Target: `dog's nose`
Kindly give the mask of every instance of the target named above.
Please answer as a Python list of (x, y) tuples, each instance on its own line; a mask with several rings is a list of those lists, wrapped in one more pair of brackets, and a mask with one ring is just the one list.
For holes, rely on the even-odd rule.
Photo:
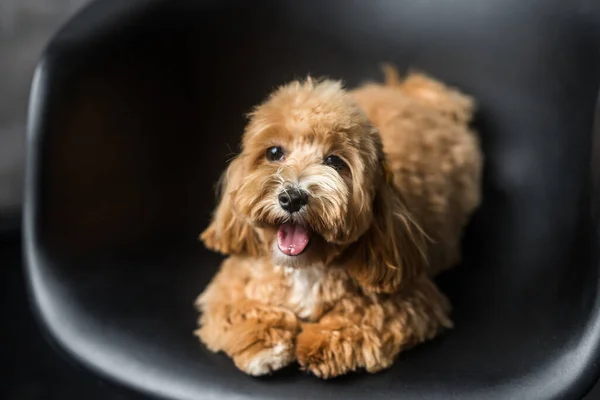
[(291, 188), (283, 191), (279, 194), (278, 198), (280, 206), (287, 212), (292, 213), (299, 211), (303, 206), (307, 204), (308, 200), (308, 194), (304, 191), (300, 189), (295, 188)]

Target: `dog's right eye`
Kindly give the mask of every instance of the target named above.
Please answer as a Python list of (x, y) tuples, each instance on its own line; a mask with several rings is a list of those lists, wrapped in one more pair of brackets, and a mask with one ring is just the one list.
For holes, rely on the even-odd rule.
[(285, 156), (284, 152), (282, 148), (278, 146), (274, 146), (267, 149), (266, 154), (266, 158), (270, 161), (281, 161), (284, 157)]

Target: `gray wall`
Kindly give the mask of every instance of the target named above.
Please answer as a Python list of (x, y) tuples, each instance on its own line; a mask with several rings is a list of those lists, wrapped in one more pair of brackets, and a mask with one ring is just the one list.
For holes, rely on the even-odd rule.
[(0, 0), (0, 215), (14, 212), (19, 210), (22, 199), (24, 155), (24, 139), (26, 114), (30, 84), (36, 63), (45, 44), (63, 22), (89, 0)]

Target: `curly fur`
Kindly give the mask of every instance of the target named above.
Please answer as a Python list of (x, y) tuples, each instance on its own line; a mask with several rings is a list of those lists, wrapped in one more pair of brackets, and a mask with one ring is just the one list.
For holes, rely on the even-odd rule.
[[(368, 84), (349, 92), (338, 81), (296, 81), (279, 88), (250, 114), (240, 153), (230, 164), (222, 178), (220, 201), (209, 227), (200, 235), (207, 247), (230, 256), (195, 304), (201, 313), (197, 335), (213, 351), (224, 351), (240, 369), (251, 375), (263, 375), (297, 361), (303, 369), (325, 379), (360, 369), (375, 372), (390, 366), (399, 352), (431, 338), (451, 326), (449, 303), (430, 277), (460, 261), (460, 241), (463, 228), (480, 201), (480, 180), (482, 160), (477, 137), (468, 127), (475, 107), (471, 98), (424, 75), (414, 73), (401, 80), (394, 68), (386, 67), (386, 84)], [(286, 221), (306, 225), (315, 233), (309, 247), (302, 255), (290, 256), (279, 251), (276, 242), (277, 227)], [(309, 203), (295, 214), (286, 213), (277, 203), (277, 195), (294, 183), (309, 194)], [(282, 162), (269, 162), (264, 153), (270, 146), (282, 146), (288, 152)], [(332, 153), (343, 159), (348, 167), (339, 171), (322, 163)]]

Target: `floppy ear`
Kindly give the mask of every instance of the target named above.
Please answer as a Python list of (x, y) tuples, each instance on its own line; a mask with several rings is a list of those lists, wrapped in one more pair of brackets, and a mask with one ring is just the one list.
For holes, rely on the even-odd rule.
[(253, 256), (258, 256), (263, 245), (258, 235), (252, 227), (235, 212), (233, 198), (236, 194), (236, 190), (240, 185), (244, 175), (243, 161), (239, 156), (232, 161), (227, 169), (222, 176), (219, 185), (219, 192), (220, 201), (213, 215), (211, 223), (205, 231), (201, 234), (200, 238), (209, 249), (225, 254), (247, 254)]
[(365, 234), (359, 239), (356, 249), (352, 254), (349, 264), (349, 274), (366, 292), (392, 293), (413, 281), (413, 279), (427, 271), (428, 265), (426, 254), (427, 237), (421, 228), (414, 220), (405, 206), (400, 194), (389, 179), (382, 177), (376, 192), (372, 209), (373, 217), (371, 225)]

